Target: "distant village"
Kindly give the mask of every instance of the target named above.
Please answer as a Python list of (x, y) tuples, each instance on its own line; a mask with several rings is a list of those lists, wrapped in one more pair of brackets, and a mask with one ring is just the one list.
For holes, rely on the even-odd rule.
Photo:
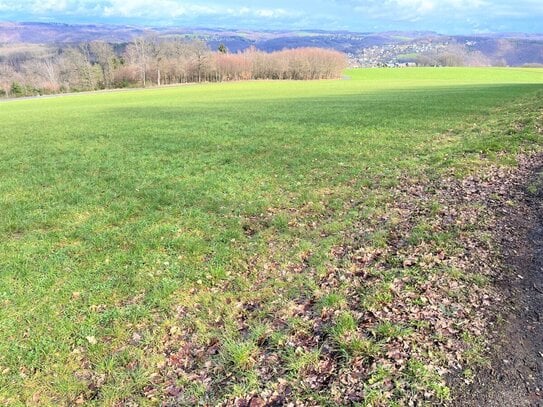
[(356, 54), (350, 53), (349, 58), (353, 67), (415, 67), (422, 64), (427, 65), (426, 61), (421, 61), (421, 55), (438, 54), (448, 48), (450, 42), (435, 42), (431, 40), (424, 40), (411, 43), (394, 44), (390, 44), (365, 48), (361, 50)]

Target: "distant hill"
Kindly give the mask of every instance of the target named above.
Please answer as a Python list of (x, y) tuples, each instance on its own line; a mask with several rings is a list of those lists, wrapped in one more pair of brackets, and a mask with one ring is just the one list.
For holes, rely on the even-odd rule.
[(52, 44), (84, 42), (98, 39), (110, 42), (125, 42), (130, 41), (135, 37), (144, 33), (144, 28), (136, 27), (109, 25), (76, 25), (45, 23), (20, 23), (0, 22), (0, 42), (48, 43)]
[(113, 43), (125, 43), (146, 33), (155, 32), (164, 37), (181, 36), (204, 39), (214, 50), (222, 43), (232, 52), (241, 51), (252, 46), (268, 52), (287, 48), (310, 47), (332, 48), (349, 54), (354, 64), (364, 66), (375, 66), (413, 59), (417, 55), (452, 48), (478, 57), (470, 58), (481, 64), (520, 66), (527, 64), (543, 64), (543, 34), (507, 33), (455, 36), (442, 35), (434, 32), (410, 32), (358, 33), (343, 31), (333, 32), (318, 30), (292, 31), (262, 31), (167, 27), (143, 27), (116, 25), (75, 25), (44, 23), (26, 23), (0, 22), (0, 44), (28, 43), (63, 46), (63, 45), (96, 40), (102, 40)]

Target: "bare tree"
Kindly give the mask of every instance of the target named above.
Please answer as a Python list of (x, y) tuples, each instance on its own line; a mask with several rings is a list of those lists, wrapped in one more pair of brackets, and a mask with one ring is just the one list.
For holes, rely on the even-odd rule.
[(167, 41), (163, 40), (156, 34), (151, 34), (146, 37), (149, 58), (151, 63), (154, 67), (156, 74), (156, 78), (157, 84), (159, 87), (162, 83), (162, 65), (167, 56), (169, 48)]
[(58, 60), (55, 58), (49, 58), (36, 62), (27, 62), (23, 64), (21, 72), (25, 78), (24, 82), (31, 87), (32, 93), (45, 94), (50, 94), (59, 92), (61, 88), (60, 83), (60, 68)]
[(169, 69), (171, 78), (175, 82), (180, 83), (189, 81), (191, 60), (191, 51), (190, 53), (191, 46), (190, 42), (182, 38), (176, 37), (168, 42), (169, 48)]
[[(93, 90), (99, 87), (109, 88), (114, 86), (121, 87), (141, 85), (146, 86), (152, 81), (159, 85), (171, 83), (234, 80), (265, 79), (315, 79), (338, 78), (347, 64), (345, 55), (335, 51), (315, 48), (306, 48), (268, 53), (252, 48), (242, 52), (232, 53), (221, 51), (211, 52), (206, 43), (200, 40), (190, 40), (178, 37), (165, 39), (154, 34), (137, 38), (128, 46), (122, 56), (117, 56), (112, 45), (102, 41), (96, 41), (82, 44), (62, 50), (49, 48), (34, 54), (5, 59), (0, 66), (0, 94), (29, 95), (58, 92), (64, 90)], [(473, 63), (482, 63), (482, 56), (471, 53)]]
[(116, 57), (113, 48), (110, 44), (103, 41), (94, 41), (90, 43), (90, 50), (96, 62), (100, 67), (102, 74), (104, 88), (110, 88), (113, 81), (114, 71), (114, 66)]
[(190, 52), (194, 58), (197, 74), (198, 82), (202, 82), (204, 76), (209, 65), (209, 60), (210, 52), (209, 48), (205, 42), (201, 40), (193, 41), (190, 47)]
[(73, 87), (83, 90), (94, 90), (96, 85), (96, 80), (91, 62), (91, 53), (89, 44), (85, 43), (76, 48), (70, 48), (65, 51), (64, 56), (65, 63), (64, 66), (64, 74), (67, 78), (69, 84)]
[(3, 93), (5, 95), (9, 97), (11, 93), (12, 84), (18, 80), (21, 80), (18, 74), (12, 66), (4, 63), (5, 64), (0, 64), (0, 89)]
[(59, 76), (58, 61), (51, 59), (43, 59), (37, 66), (37, 70), (42, 77), (47, 81), (53, 84), (59, 84)]
[(144, 88), (147, 82), (147, 72), (149, 61), (149, 45), (147, 37), (138, 37), (134, 39), (132, 44), (128, 47), (127, 52), (128, 56), (134, 63), (138, 65), (140, 71), (141, 81)]

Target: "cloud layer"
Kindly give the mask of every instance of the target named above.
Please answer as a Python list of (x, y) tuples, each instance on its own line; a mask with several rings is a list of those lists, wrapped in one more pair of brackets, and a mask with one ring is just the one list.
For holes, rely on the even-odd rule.
[(76, 23), (102, 22), (153, 25), (190, 25), (230, 27), (234, 28), (289, 29), (305, 28), (342, 29), (357, 31), (416, 30), (431, 30), (449, 33), (488, 31), (498, 32), (509, 31), (543, 32), (543, 0), (537, 0), (445, 0), (316, 0), (278, 1), (202, 0), (95, 0), (0, 0), (0, 20), (33, 21), (48, 21)]

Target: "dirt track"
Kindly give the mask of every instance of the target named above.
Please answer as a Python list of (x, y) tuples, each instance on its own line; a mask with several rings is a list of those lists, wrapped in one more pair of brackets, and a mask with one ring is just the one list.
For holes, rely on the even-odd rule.
[(504, 208), (499, 231), (502, 252), (505, 269), (496, 283), (498, 289), (505, 297), (503, 308), (497, 311), (499, 316), (496, 325), (496, 330), (491, 335), (495, 339), (492, 350), (491, 367), (477, 372), (474, 383), (464, 389), (453, 405), (462, 406), (543, 406), (543, 187), (541, 168), (532, 174), (531, 179), (516, 192), (515, 204), (508, 209)]

